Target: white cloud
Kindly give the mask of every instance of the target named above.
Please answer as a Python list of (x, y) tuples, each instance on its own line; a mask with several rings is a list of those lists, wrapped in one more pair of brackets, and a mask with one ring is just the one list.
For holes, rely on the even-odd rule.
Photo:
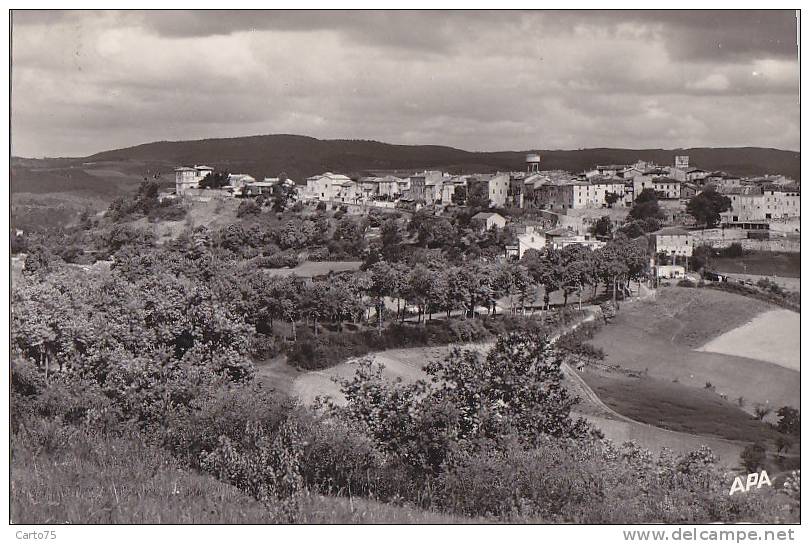
[[(157, 27), (155, 18), (108, 12), (29, 21), (13, 29), (12, 152), (21, 155), (78, 155), (150, 141), (273, 133), (295, 133), (327, 138), (366, 138), (401, 143), (432, 143), (478, 150), (599, 147), (653, 147), (753, 145), (798, 149), (798, 63), (784, 57), (719, 60), (672, 58), (663, 22), (591, 20), (561, 26), (556, 14), (529, 14), (523, 18), (501, 14), (432, 14), (429, 20), (414, 14), (371, 18), (382, 26), (366, 27), (367, 21), (332, 16), (332, 23), (317, 16), (310, 26), (298, 17), (250, 28), (247, 19), (225, 33), (223, 22), (195, 14), (188, 31), (167, 31), (189, 19), (173, 14)], [(384, 28), (390, 28), (395, 46), (381, 44)]]

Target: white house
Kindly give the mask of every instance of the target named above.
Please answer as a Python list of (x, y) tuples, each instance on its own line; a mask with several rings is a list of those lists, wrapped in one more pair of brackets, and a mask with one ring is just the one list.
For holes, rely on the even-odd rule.
[(500, 228), (504, 228), (506, 224), (506, 219), (498, 213), (484, 212), (480, 212), (471, 217), (471, 222), (479, 226), (483, 230), (489, 230), (495, 227)]
[(680, 256), (688, 265), (688, 258), (692, 256), (694, 241), (690, 233), (684, 229), (677, 227), (666, 227), (654, 232), (649, 235), (649, 241), (653, 256), (663, 252), (672, 259), (673, 265), (677, 263)]
[(345, 196), (344, 184), (349, 183), (353, 183), (350, 178), (344, 175), (328, 172), (307, 178), (307, 183), (305, 191), (305, 198), (323, 201), (328, 201), (337, 199), (339, 193), (343, 191)]
[(213, 168), (206, 166), (199, 166), (195, 165), (194, 167), (188, 167), (182, 166), (175, 169), (176, 181), (176, 195), (185, 195), (188, 189), (197, 189), (201, 180), (207, 175), (214, 172)]

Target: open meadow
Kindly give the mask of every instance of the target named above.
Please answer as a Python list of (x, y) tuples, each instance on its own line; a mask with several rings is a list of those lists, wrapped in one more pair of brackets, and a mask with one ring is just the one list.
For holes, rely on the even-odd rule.
[(592, 341), (593, 345), (604, 350), (608, 364), (643, 373), (652, 378), (698, 388), (708, 388), (751, 413), (756, 405), (770, 406), (774, 409), (785, 405), (799, 406), (799, 374), (797, 370), (751, 357), (697, 350), (714, 339), (748, 323), (764, 312), (777, 309), (767, 303), (738, 295), (706, 289), (667, 287), (659, 290), (657, 298), (623, 306), (615, 321), (601, 330)]

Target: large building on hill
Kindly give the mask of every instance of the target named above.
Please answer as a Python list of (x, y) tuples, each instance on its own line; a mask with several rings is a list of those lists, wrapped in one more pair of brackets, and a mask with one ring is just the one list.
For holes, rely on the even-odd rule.
[(199, 183), (205, 176), (214, 172), (213, 168), (206, 166), (196, 166), (190, 167), (182, 166), (175, 169), (175, 181), (176, 185), (175, 189), (177, 195), (185, 195), (189, 189), (195, 189), (199, 188)]
[(349, 177), (341, 174), (335, 174), (331, 172), (309, 177), (306, 181), (307, 183), (304, 193), (304, 197), (311, 200), (328, 201), (339, 200), (343, 202), (349, 202), (358, 195), (357, 183), (352, 181)]
[[(436, 185), (442, 182), (446, 175), (440, 171), (426, 171), (428, 170), (410, 176), (410, 197), (417, 201), (433, 203), (436, 199)], [(439, 193), (439, 198), (442, 196)]]
[(731, 203), (731, 207), (728, 211), (721, 213), (721, 221), (724, 226), (735, 226), (747, 228), (766, 228), (768, 223), (772, 221), (781, 221), (800, 218), (800, 188), (796, 185), (786, 185), (764, 184), (762, 185), (746, 185), (722, 187), (717, 191), (728, 197)]
[(656, 171), (649, 171), (644, 175), (633, 177), (633, 188), (634, 200), (645, 189), (653, 189), (659, 199), (681, 199), (681, 181), (662, 175), (658, 175)]

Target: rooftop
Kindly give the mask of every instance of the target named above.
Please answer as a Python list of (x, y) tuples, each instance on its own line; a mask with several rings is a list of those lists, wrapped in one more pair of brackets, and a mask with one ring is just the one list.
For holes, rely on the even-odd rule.
[(690, 235), (689, 231), (680, 227), (664, 227), (652, 233), (657, 236), (661, 236)]
[(570, 236), (572, 237), (577, 235), (573, 231), (566, 228), (559, 227), (547, 231), (544, 233), (548, 236)]
[(485, 220), (490, 218), (491, 217), (498, 217), (503, 218), (500, 214), (493, 212), (480, 212), (476, 214), (470, 219), (476, 220), (477, 219), (481, 220), (481, 219)]

